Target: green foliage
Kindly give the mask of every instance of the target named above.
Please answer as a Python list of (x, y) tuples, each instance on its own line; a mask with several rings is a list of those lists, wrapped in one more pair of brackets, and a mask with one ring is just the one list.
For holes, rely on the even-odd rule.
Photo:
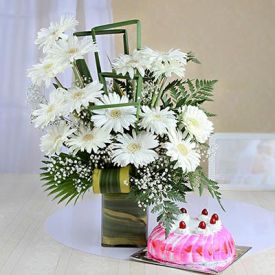
[(85, 59), (79, 59), (75, 61), (76, 65), (76, 67), (77, 67), (80, 74), (85, 84), (87, 84), (93, 81), (92, 77), (86, 62)]
[(215, 117), (216, 115), (216, 114), (206, 111), (204, 108), (201, 108), (208, 117)]
[(165, 93), (162, 97), (161, 101), (162, 103), (163, 108), (165, 108), (169, 107), (169, 109), (173, 109), (174, 108), (174, 104), (172, 98), (166, 94)]
[(213, 198), (216, 198), (222, 209), (224, 210), (224, 208), (221, 203), (221, 193), (219, 192), (219, 188), (218, 183), (212, 180), (205, 176), (201, 167), (199, 167), (193, 172), (188, 173), (188, 176), (189, 182), (193, 190), (198, 189), (199, 191), (199, 193), (201, 196), (205, 188), (206, 189), (207, 189)]
[(171, 163), (169, 158), (164, 156), (143, 168), (138, 168), (133, 176), (134, 177), (131, 181), (131, 188), (136, 199), (141, 207), (144, 209), (149, 206), (153, 206), (152, 211), (154, 213), (158, 213), (158, 221), (160, 221), (166, 230), (167, 235), (170, 231), (173, 223), (179, 213), (179, 209), (176, 202), (186, 202), (185, 198), (187, 192), (191, 191), (193, 190), (186, 185), (187, 181), (186, 174), (183, 173), (181, 168), (175, 169), (174, 164), (176, 163)]
[(188, 52), (187, 55), (187, 62), (192, 62), (197, 64), (201, 64), (201, 63), (195, 56), (192, 52)]
[(217, 80), (198, 80), (200, 79), (192, 80), (188, 79), (184, 81), (180, 80), (175, 80), (169, 83), (165, 88), (165, 92), (169, 92), (171, 99), (167, 103), (167, 98), (163, 101), (165, 105), (173, 103), (174, 108), (178, 108), (184, 105), (191, 105), (196, 106), (200, 105), (206, 101), (212, 101), (213, 92), (214, 86)]
[(41, 168), (44, 172), (41, 173), (41, 180), (45, 182), (42, 186), (46, 189), (44, 191), (48, 193), (48, 196), (52, 196), (54, 200), (58, 199), (58, 203), (65, 202), (67, 204), (73, 200), (75, 204), (81, 195), (82, 197), (86, 191), (91, 187), (91, 169), (85, 156), (79, 157), (62, 153), (58, 156), (54, 156), (44, 161), (45, 166)]
[(160, 205), (156, 205), (152, 210), (153, 213), (158, 212), (161, 214), (157, 216), (157, 221), (161, 223), (165, 229), (166, 237), (168, 236), (172, 228), (173, 224), (177, 219), (177, 215), (180, 214), (180, 211), (176, 203), (172, 201), (167, 201), (169, 200), (165, 201), (162, 201), (164, 202)]
[(117, 93), (121, 96), (123, 95), (127, 95), (131, 101), (132, 99), (133, 101), (133, 89), (134, 91), (133, 81), (128, 80), (124, 81), (118, 80), (119, 79), (114, 79), (113, 82), (113, 91)]

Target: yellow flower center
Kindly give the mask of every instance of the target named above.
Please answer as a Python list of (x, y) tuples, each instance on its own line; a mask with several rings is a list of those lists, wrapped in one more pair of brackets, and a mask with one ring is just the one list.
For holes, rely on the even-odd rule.
[(199, 121), (195, 119), (191, 118), (190, 121), (191, 124), (196, 127), (199, 126)]
[(66, 52), (69, 54), (74, 54), (78, 52), (78, 49), (76, 48), (71, 48)]
[(84, 93), (81, 91), (76, 91), (78, 92), (74, 92), (72, 97), (73, 97), (74, 100), (78, 100), (82, 98)]
[(154, 119), (157, 120), (161, 120), (161, 116), (159, 115), (154, 115)]
[(54, 107), (51, 103), (51, 105), (49, 105), (47, 109), (47, 113), (50, 113), (54, 111)]
[(134, 153), (140, 150), (141, 148), (141, 146), (140, 145), (136, 143), (131, 143), (133, 144), (129, 144), (127, 147), (128, 150), (132, 153)]
[(120, 118), (122, 114), (123, 113), (119, 110), (116, 109), (112, 110), (111, 109), (110, 116), (115, 119), (117, 118)]
[(63, 136), (59, 134), (59, 136), (58, 134), (55, 138), (55, 142), (56, 142)]
[(90, 134), (85, 134), (83, 137), (83, 141), (90, 141), (95, 137), (93, 135), (89, 133)]
[(181, 155), (186, 156), (188, 154), (188, 150), (186, 146), (183, 144), (181, 143), (177, 145), (177, 148)]
[(47, 73), (53, 66), (53, 63), (48, 63), (44, 65), (44, 68)]

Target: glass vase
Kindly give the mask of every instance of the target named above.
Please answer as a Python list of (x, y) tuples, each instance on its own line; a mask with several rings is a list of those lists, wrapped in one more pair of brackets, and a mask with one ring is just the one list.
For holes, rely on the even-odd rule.
[(102, 246), (115, 247), (146, 247), (147, 227), (147, 213), (143, 211), (137, 204), (135, 200), (129, 194), (121, 193), (112, 194), (102, 194), (102, 226), (101, 230), (102, 240)]

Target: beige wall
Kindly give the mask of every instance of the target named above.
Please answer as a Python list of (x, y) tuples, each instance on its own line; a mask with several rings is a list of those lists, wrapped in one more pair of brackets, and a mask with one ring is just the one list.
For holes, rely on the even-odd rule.
[(167, 50), (171, 48), (179, 48), (184, 51), (192, 50), (201, 61), (202, 65), (192, 64), (188, 66), (188, 78), (196, 77), (210, 79), (218, 79), (214, 103), (208, 104), (209, 110), (219, 114), (214, 120), (216, 132), (275, 132), (275, 1), (268, 0), (148, 0), (113, 0), (113, 13), (114, 21), (118, 21), (136, 18), (141, 20), (143, 45), (162, 50)]

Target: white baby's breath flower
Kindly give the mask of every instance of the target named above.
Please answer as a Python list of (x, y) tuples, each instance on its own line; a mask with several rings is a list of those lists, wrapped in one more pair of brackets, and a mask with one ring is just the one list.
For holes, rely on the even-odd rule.
[(183, 106), (181, 110), (181, 112), (180, 119), (183, 125), (188, 132), (195, 137), (198, 142), (202, 143), (206, 142), (210, 135), (213, 131), (213, 123), (209, 120), (208, 120), (207, 116), (202, 110), (195, 106)]
[(171, 131), (169, 134), (169, 140), (170, 142), (165, 143), (165, 147), (167, 150), (167, 155), (170, 156), (172, 161), (176, 161), (175, 168), (179, 168), (178, 167), (182, 168), (183, 172), (192, 172), (196, 169), (200, 162), (200, 155), (196, 152), (195, 147), (196, 149), (196, 144), (191, 142), (189, 138), (185, 139), (185, 137), (181, 132), (177, 131)]
[(161, 110), (160, 107), (152, 108), (151, 109), (147, 106), (142, 106), (142, 111), (143, 111), (141, 115), (142, 118), (141, 122), (141, 126), (150, 131), (156, 134), (162, 135), (167, 133), (167, 130), (172, 129), (176, 127), (176, 120), (173, 111), (169, 110), (169, 108), (166, 108)]
[(50, 127), (45, 135), (41, 137), (41, 142), (40, 147), (42, 152), (43, 152), (47, 155), (52, 155), (60, 152), (63, 145), (63, 143), (67, 141), (69, 136), (76, 130), (74, 129), (70, 129), (70, 127), (63, 121), (58, 124), (59, 125), (54, 125)]
[(80, 126), (79, 131), (73, 135), (67, 143), (67, 144), (70, 148), (70, 151), (76, 153), (79, 151), (85, 151), (89, 153), (94, 152), (96, 154), (99, 148), (104, 148), (108, 142), (109, 144), (110, 142), (110, 135), (103, 129), (99, 128), (95, 128), (91, 129), (83, 126)]
[(78, 21), (72, 16), (62, 16), (59, 22), (57, 23), (50, 23), (50, 24), (49, 28), (42, 28), (38, 33), (37, 38), (34, 43), (39, 45), (39, 48), (43, 47), (43, 51), (45, 52), (50, 48), (51, 48), (54, 43), (59, 39), (67, 39), (67, 35), (63, 32), (70, 30), (70, 31), (74, 31), (75, 30), (75, 26), (78, 25)]
[(142, 132), (137, 135), (136, 133), (132, 133), (132, 136), (128, 134), (119, 135), (117, 139), (117, 143), (113, 143), (113, 162), (122, 167), (126, 166), (131, 163), (137, 167), (146, 165), (155, 160), (159, 156), (153, 149), (158, 146), (158, 142), (153, 134), (146, 132)]
[(30, 77), (33, 84), (39, 86), (41, 86), (44, 82), (47, 87), (51, 84), (52, 79), (57, 76), (57, 74), (61, 73), (65, 70), (66, 66), (62, 63), (57, 63), (52, 59), (45, 59), (41, 61), (41, 63), (34, 65), (28, 71), (28, 77)]
[(28, 88), (27, 95), (27, 102), (30, 107), (32, 111), (38, 109), (40, 105), (40, 104), (47, 103), (47, 101), (45, 95), (45, 87), (43, 86), (41, 87), (33, 84)]
[[(110, 108), (95, 110), (93, 111), (94, 115), (93, 114), (92, 119), (96, 127), (101, 127), (105, 129), (109, 132), (112, 130), (116, 132), (123, 132), (123, 129), (129, 130), (129, 127), (135, 123), (136, 119), (136, 108), (133, 106), (127, 106), (125, 107)], [(108, 95), (103, 95), (101, 99), (100, 98), (101, 103), (97, 103), (97, 105), (103, 105), (101, 104), (107, 105), (114, 104), (129, 103), (127, 96), (120, 97), (117, 93), (111, 93)]]
[(150, 64), (150, 60), (145, 58), (139, 50), (135, 50), (132, 55), (126, 55), (128, 54), (121, 55), (113, 61), (112, 65), (118, 74), (126, 75), (128, 73), (131, 79), (132, 78), (133, 80), (136, 69), (139, 72), (141, 76), (144, 76), (145, 72), (146, 71), (144, 70), (148, 68)]
[(84, 88), (75, 87), (71, 89), (68, 90), (67, 96), (67, 100), (68, 108), (71, 112), (75, 110), (80, 113), (81, 107), (87, 107), (90, 103), (94, 103), (98, 102), (98, 98), (102, 95), (102, 90), (103, 85), (97, 82), (92, 82), (84, 87)]
[(72, 36), (67, 39), (61, 39), (56, 42), (48, 52), (48, 58), (55, 60), (59, 63), (61, 64), (65, 63), (67, 66), (74, 61), (79, 59), (83, 59), (85, 54), (89, 52), (95, 52), (97, 51), (97, 47), (96, 45), (91, 38), (86, 37), (82, 39), (78, 39), (76, 36)]
[(39, 127), (43, 128), (49, 124), (49, 123), (54, 121), (62, 115), (67, 112), (66, 108), (64, 90), (62, 89), (57, 89), (50, 93), (49, 100), (50, 101), (46, 104), (40, 104), (40, 108), (36, 110), (33, 111), (32, 114), (34, 117), (33, 121), (35, 125), (35, 127)]

